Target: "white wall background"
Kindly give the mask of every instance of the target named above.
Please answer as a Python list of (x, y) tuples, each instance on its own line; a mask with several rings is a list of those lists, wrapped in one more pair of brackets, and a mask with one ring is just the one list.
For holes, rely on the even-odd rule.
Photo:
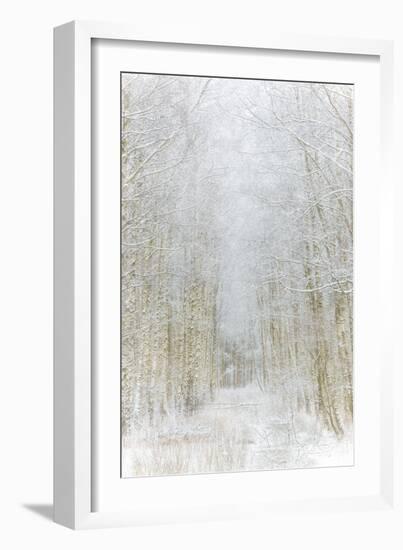
[[(1, 6), (1, 46), (0, 121), (1, 135), (0, 266), (1, 355), (0, 402), (1, 448), (0, 455), (0, 545), (6, 549), (34, 547), (51, 548), (132, 548), (141, 549), (263, 548), (356, 549), (364, 545), (367, 550), (382, 548), (389, 550), (402, 547), (402, 528), (391, 514), (356, 514), (354, 518), (341, 516), (323, 516), (320, 521), (310, 516), (289, 518), (279, 516), (264, 523), (251, 522), (157, 527), (89, 532), (72, 532), (51, 523), (43, 514), (51, 516), (52, 480), (52, 123), (52, 27), (73, 19), (90, 19), (133, 22), (138, 25), (155, 25), (155, 37), (166, 25), (173, 29), (185, 26), (190, 30), (210, 26), (218, 35), (222, 27), (230, 26), (242, 36), (242, 29), (253, 27), (260, 30), (386, 38), (397, 39), (398, 100), (402, 102), (403, 20), (399, 0), (384, 0), (372, 3), (365, 0), (250, 0), (240, 3), (233, 0), (166, 0), (71, 0), (45, 1), (15, 0)], [(402, 110), (399, 104), (397, 122), (402, 122)]]

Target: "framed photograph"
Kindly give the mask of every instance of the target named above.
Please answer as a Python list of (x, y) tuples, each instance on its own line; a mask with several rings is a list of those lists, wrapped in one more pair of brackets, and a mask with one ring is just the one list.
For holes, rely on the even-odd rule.
[(229, 37), (150, 36), (124, 25), (72, 22), (55, 30), (55, 522), (78, 528), (251, 517), (287, 509), (337, 510), (393, 509), (393, 332), (388, 307), (393, 280), (390, 265), (393, 229), (388, 217), (393, 205), (393, 177), (391, 169), (392, 109), (392, 43), (384, 41), (287, 36)]

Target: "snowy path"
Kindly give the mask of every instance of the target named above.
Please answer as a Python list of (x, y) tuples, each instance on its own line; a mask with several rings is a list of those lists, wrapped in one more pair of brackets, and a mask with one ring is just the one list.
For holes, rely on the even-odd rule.
[(287, 414), (284, 404), (254, 387), (221, 390), (215, 402), (208, 404), (191, 417), (160, 417), (157, 422), (159, 429), (151, 427), (138, 429), (133, 437), (124, 442), (125, 447), (123, 469), (123, 476), (203, 473), (233, 471), (244, 471), (351, 465), (353, 461), (353, 451), (350, 436), (341, 441), (319, 427), (316, 420), (302, 413), (294, 418)]

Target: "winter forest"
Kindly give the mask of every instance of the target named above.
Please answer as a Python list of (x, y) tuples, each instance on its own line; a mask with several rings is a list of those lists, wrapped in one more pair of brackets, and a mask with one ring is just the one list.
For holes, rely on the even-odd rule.
[(352, 465), (353, 453), (353, 85), (121, 73), (121, 389), (122, 477), (222, 472)]

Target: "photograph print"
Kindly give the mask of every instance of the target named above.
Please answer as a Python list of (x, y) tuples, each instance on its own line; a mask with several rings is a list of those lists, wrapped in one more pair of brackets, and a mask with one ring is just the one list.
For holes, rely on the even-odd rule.
[(121, 474), (122, 478), (323, 467), (350, 466), (354, 464), (353, 447), (353, 85), (122, 72), (121, 77)]

